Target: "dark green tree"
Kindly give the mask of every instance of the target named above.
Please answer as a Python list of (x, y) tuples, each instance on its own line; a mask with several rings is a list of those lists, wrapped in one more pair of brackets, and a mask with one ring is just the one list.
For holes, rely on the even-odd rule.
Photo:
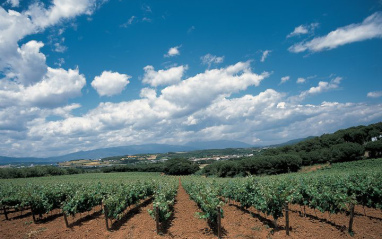
[(361, 159), (364, 154), (364, 148), (362, 145), (355, 143), (345, 142), (347, 143), (338, 144), (331, 147), (332, 157), (331, 162), (339, 162), (352, 161)]
[(169, 175), (187, 175), (192, 174), (199, 170), (199, 166), (192, 162), (187, 159), (173, 158), (175, 159), (169, 159), (169, 160), (165, 162), (164, 172)]
[(369, 157), (374, 158), (381, 157), (382, 155), (382, 140), (376, 140), (378, 141), (374, 141), (368, 142), (365, 146), (365, 150), (369, 152)]

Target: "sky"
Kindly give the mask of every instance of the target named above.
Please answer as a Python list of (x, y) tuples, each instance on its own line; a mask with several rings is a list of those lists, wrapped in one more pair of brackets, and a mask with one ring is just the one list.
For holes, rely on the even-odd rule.
[(254, 145), (269, 145), (309, 136), (317, 136), (351, 126), (366, 125), (382, 121), (382, 0), (297, 1), (209, 1), (69, 0), (2, 0), (0, 4), (0, 155), (15, 157), (40, 157), (57, 156), (82, 150), (150, 143), (173, 144), (179, 145), (195, 141), (235, 140)]

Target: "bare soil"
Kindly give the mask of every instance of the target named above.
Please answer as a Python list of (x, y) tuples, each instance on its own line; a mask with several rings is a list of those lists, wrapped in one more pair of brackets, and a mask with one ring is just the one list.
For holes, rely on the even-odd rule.
[[(0, 214), (0, 238), (4, 239), (13, 238), (93, 238), (97, 239), (106, 238), (128, 238), (151, 239), (186, 238), (184, 239), (199, 238), (208, 239), (217, 237), (216, 230), (212, 229), (205, 220), (199, 219), (195, 216), (196, 212), (200, 211), (195, 203), (189, 197), (181, 185), (176, 198), (173, 217), (167, 223), (163, 225), (160, 236), (156, 232), (155, 222), (146, 211), (152, 208), (152, 199), (143, 200), (137, 205), (127, 209), (122, 219), (111, 224), (110, 231), (106, 229), (105, 219), (100, 207), (96, 207), (92, 212), (79, 215), (75, 217), (68, 217), (70, 227), (66, 228), (63, 216), (60, 210), (56, 210), (42, 218), (38, 223), (34, 224), (30, 211), (16, 212), (9, 213), (9, 220), (5, 220), (4, 213)], [(362, 207), (356, 206), (353, 228), (355, 233), (352, 237), (347, 231), (349, 216), (345, 214), (330, 215), (306, 208), (306, 216), (302, 215), (303, 209), (295, 205), (290, 205), (290, 235), (286, 237), (285, 224), (285, 218), (280, 218), (275, 226), (272, 217), (259, 213), (254, 208), (244, 209), (237, 203), (232, 201), (223, 206), (224, 214), (222, 221), (223, 238), (320, 238), (324, 239), (335, 238), (382, 238), (382, 211), (368, 208), (364, 211)]]
[(316, 171), (323, 168), (331, 167), (329, 163), (325, 163), (327, 164), (322, 164), (307, 166), (303, 166), (299, 171), (299, 172), (306, 173)]

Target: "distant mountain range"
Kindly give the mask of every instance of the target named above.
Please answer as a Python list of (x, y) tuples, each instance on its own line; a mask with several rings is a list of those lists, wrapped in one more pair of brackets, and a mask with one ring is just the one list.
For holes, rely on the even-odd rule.
[(314, 138), (317, 136), (308, 136), (310, 137), (295, 139), (279, 144), (271, 145), (268, 147), (280, 147), (289, 145), (293, 145), (305, 140), (312, 139), (310, 138)]
[[(200, 141), (190, 142), (184, 145), (153, 144), (133, 145), (116, 147), (104, 148), (86, 151), (81, 151), (60, 156), (44, 158), (28, 157), (10, 157), (0, 156), (0, 164), (19, 163), (53, 163), (66, 161), (80, 159), (96, 159), (114, 156), (142, 154), (149, 154), (160, 153), (189, 151), (211, 149), (240, 148), (261, 147), (244, 143), (239, 141), (220, 140), (218, 141)], [(297, 143), (307, 138), (289, 141), (278, 146)]]
[(219, 140), (217, 141), (195, 141), (186, 143), (185, 146), (187, 146), (193, 148), (197, 150), (214, 149), (236, 148), (242, 148), (259, 147), (257, 146), (256, 146), (244, 143), (239, 141)]

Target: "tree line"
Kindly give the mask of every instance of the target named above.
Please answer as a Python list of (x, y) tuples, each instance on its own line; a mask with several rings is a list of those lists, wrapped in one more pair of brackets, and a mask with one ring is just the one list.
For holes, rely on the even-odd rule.
[[(271, 174), (275, 174), (291, 172), (296, 172), (303, 166), (326, 163), (333, 163), (359, 160), (364, 157), (375, 158), (382, 156), (382, 122), (365, 126), (359, 126), (337, 131), (332, 134), (327, 134), (302, 141), (294, 145), (289, 145), (265, 150), (262, 154), (251, 157), (228, 161), (219, 161), (209, 165), (203, 169), (202, 173), (208, 176), (229, 177), (252, 175)], [(367, 153), (365, 157), (365, 150)]]
[[(190, 161), (184, 158), (171, 158), (163, 163), (130, 164), (126, 165), (118, 165), (96, 169), (90, 172), (101, 172), (105, 173), (116, 172), (162, 172), (171, 175), (184, 175), (197, 173), (208, 176), (229, 177), (244, 176), (249, 175), (276, 174), (294, 172), (298, 171), (301, 167), (316, 164), (342, 162), (358, 160), (365, 157), (374, 158), (382, 157), (382, 122), (370, 125), (353, 127), (337, 131), (332, 134), (325, 134), (321, 136), (308, 139), (293, 145), (289, 145), (280, 147), (267, 149), (260, 154), (255, 154), (251, 157), (247, 157), (239, 159), (213, 162), (200, 170), (197, 164)], [(0, 178), (19, 178), (49, 176), (72, 174), (88, 172), (88, 170), (73, 168), (62, 168), (51, 166), (36, 166), (38, 167), (20, 168), (6, 168), (0, 169)], [(235, 149), (226, 149), (230, 152)]]
[(86, 171), (85, 170), (77, 168), (71, 167), (65, 168), (61, 168), (54, 166), (33, 166), (35, 167), (13, 168), (0, 168), (0, 177), (1, 179), (10, 178), (20, 178), (39, 177), (50, 176), (67, 175), (84, 173)]

